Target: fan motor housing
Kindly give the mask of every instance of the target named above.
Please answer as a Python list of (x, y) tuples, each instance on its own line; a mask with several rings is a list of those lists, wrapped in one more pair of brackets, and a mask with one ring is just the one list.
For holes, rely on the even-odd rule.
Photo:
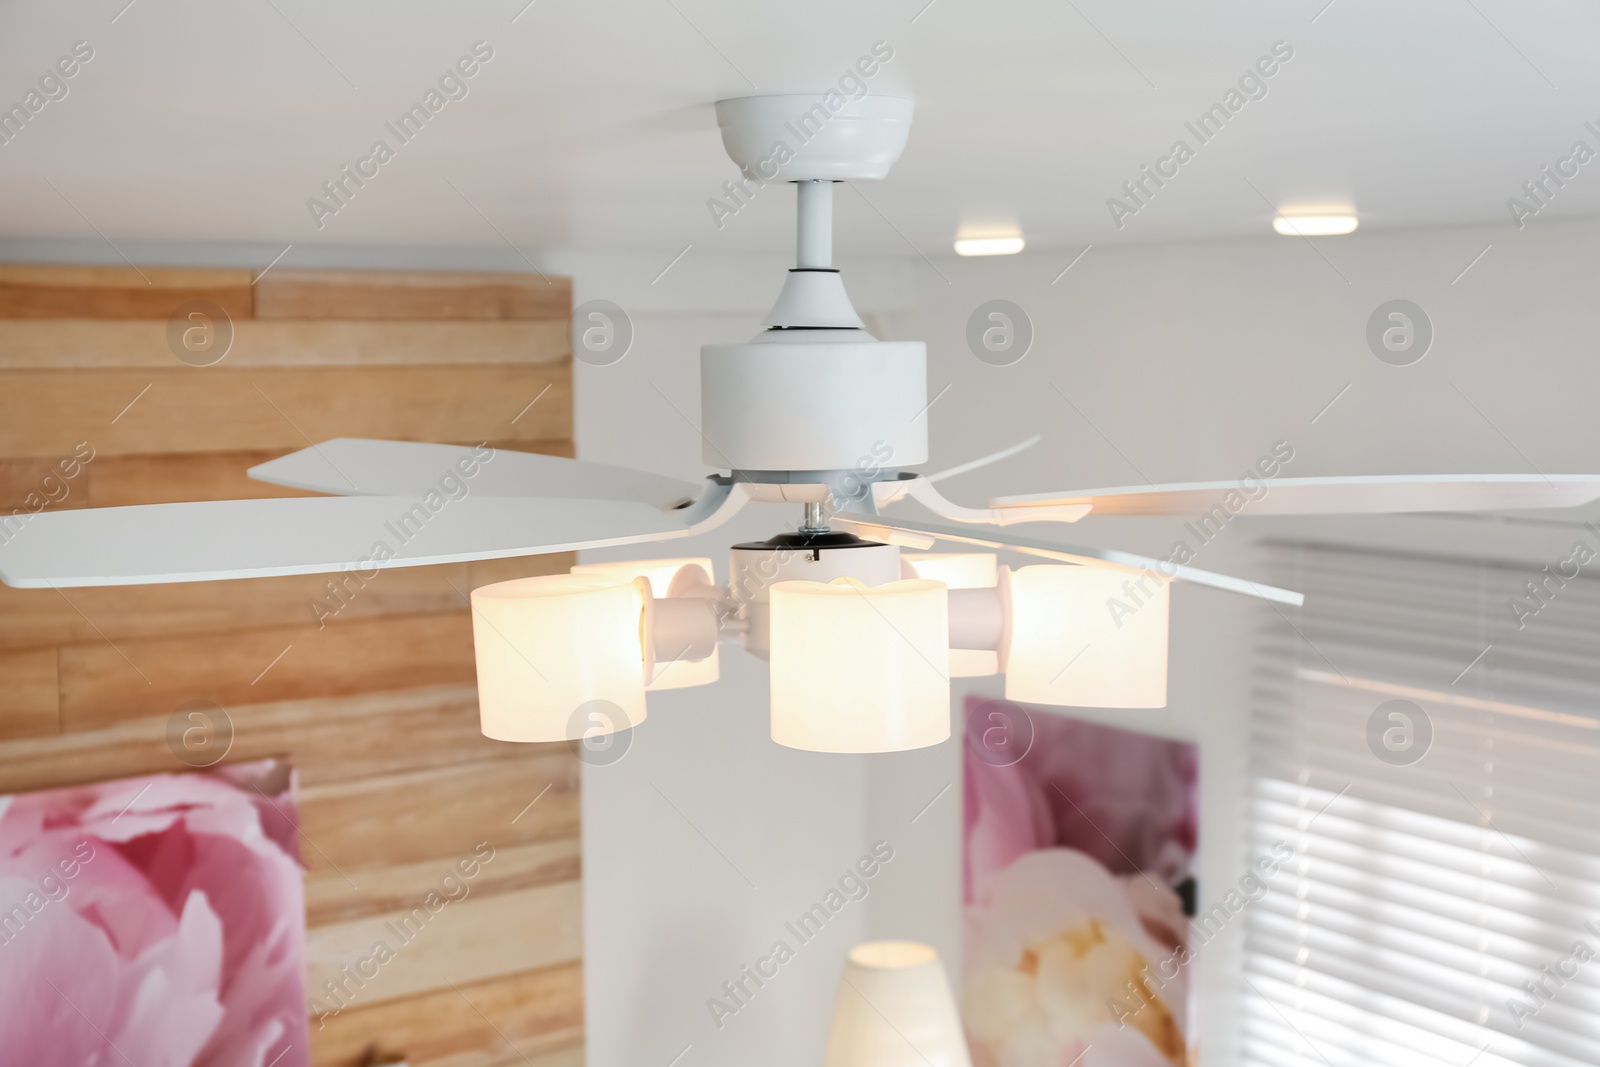
[(882, 179), (905, 147), (913, 107), (911, 100), (863, 95), (852, 100), (833, 92), (749, 97), (718, 101), (717, 113), (728, 155), (748, 173), (755, 156), (792, 137), (799, 145), (780, 172), (761, 174), (761, 179), (794, 183), (797, 199), (796, 260), (760, 334), (747, 343), (703, 346), (701, 353), (703, 459), (711, 466), (739, 472), (762, 472), (761, 483), (797, 483), (784, 472), (853, 472), (869, 482), (898, 468), (923, 463), (928, 458), (926, 348), (922, 342), (882, 342), (870, 335), (852, 306), (832, 257), (832, 186), (841, 179)]
[[(701, 351), (703, 460), (714, 467), (764, 471), (884, 470), (924, 463), (928, 459), (926, 353), (924, 343), (848, 339), (815, 341), (785, 338), (783, 343), (761, 339), (747, 343), (704, 346)], [(769, 331), (784, 334), (830, 334), (834, 331)], [(865, 331), (836, 331), (862, 338)]]

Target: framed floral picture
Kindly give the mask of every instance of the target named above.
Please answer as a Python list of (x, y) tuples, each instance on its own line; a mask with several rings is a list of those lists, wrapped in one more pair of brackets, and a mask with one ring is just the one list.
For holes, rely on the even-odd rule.
[(38, 1064), (161, 1065), (165, 1067), (304, 1067), (311, 1061), (304, 993), (305, 920), (293, 772), (278, 760), (224, 766), (208, 772), (158, 775), (0, 798), (0, 1026), (7, 1062)]
[(1192, 1047), (1186, 945), (1195, 892), (1198, 757), (1195, 746), (1000, 701), (968, 698), (964, 752), (964, 934), (962, 1012), (975, 1067), (1039, 1064), (1043, 1067), (1180, 1067), (1189, 1062)]

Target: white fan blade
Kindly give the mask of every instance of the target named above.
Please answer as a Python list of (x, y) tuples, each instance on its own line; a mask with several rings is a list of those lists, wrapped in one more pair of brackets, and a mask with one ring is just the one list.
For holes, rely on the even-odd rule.
[(969, 508), (955, 503), (944, 497), (930, 479), (918, 477), (872, 483), (872, 503), (879, 509), (905, 498), (913, 499), (941, 518), (964, 523), (1005, 526), (1029, 522), (1075, 522), (1088, 515), (1092, 510), (1089, 504), (1053, 504), (1025, 507), (1001, 508)]
[(1297, 607), (1303, 605), (1304, 597), (1300, 593), (1187, 566), (1170, 564), (1165, 561), (1119, 550), (1068, 545), (1010, 534), (978, 536), (971, 529), (897, 517), (837, 514), (831, 520), (848, 526), (858, 526), (869, 539), (874, 528), (930, 535), (937, 539), (999, 549), (1007, 549), (1028, 555), (1081, 565), (1117, 567), (1140, 573), (1148, 572), (1172, 580), (1181, 580)]
[(433, 510), (417, 496), (351, 496), (210, 501), (43, 512), (35, 514), (0, 547), (0, 580), (15, 587), (127, 585), (344, 571), (373, 572), (384, 566), (415, 566), (526, 555), (658, 540), (692, 532), (682, 517), (645, 504), (621, 501), (472, 496), (454, 500), (441, 497)]
[(282, 486), (341, 495), (415, 495), (441, 488), (442, 479), (466, 481), (474, 495), (635, 501), (666, 510), (693, 499), (703, 491), (704, 485), (632, 469), (553, 456), (477, 447), (339, 437), (249, 468), (249, 477)]
[(1031, 448), (1042, 440), (1042, 434), (1036, 434), (1023, 441), (996, 452), (923, 477), (926, 482), (933, 483), (978, 469), (1009, 458)]
[[(1494, 511), (1572, 507), (1600, 499), (1600, 475), (1466, 475), (1391, 475), (1348, 477), (1307, 477), (1139, 486), (1001, 497), (990, 501), (990, 508), (1006, 510), (1065, 505), (1089, 505), (1096, 516), (1200, 515), (1217, 505), (1233, 513), (1262, 516)], [(1231, 491), (1236, 507), (1227, 501)]]

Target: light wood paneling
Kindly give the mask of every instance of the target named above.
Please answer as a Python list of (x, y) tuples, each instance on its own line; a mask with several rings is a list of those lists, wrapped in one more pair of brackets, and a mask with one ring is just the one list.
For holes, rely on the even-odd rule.
[(531, 1053), (526, 1051), (534, 1043), (526, 1040), (517, 1043), (515, 1048), (506, 1047), (502, 1041), (501, 1050), (471, 1051), (454, 1054), (437, 1059), (430, 1058), (411, 1061), (410, 1067), (584, 1067), (585, 1051), (582, 1043), (541, 1052), (536, 1047)]
[(389, 272), (378, 278), (369, 272), (305, 271), (279, 268), (266, 275), (256, 287), (256, 315), (263, 319), (333, 319), (352, 320), (415, 319), (476, 320), (492, 319), (560, 322), (564, 332), (571, 312), (571, 279), (538, 275), (430, 272)]
[[(171, 711), (189, 700), (206, 700), (225, 705), (473, 681), (474, 665), (470, 618), (465, 610), (447, 614), (371, 618), (331, 623), (324, 628), (296, 625), (146, 639), (104, 640), (61, 646), (61, 718), (65, 730), (91, 729), (124, 719)], [(368, 587), (378, 585), (387, 575), (381, 571)]]
[(100, 455), (83, 470), (87, 490), (77, 502), (81, 506), (103, 507), (186, 501), (320, 495), (251, 479), (245, 472), (251, 467), (286, 454), (291, 448), (256, 451), (215, 451), (169, 454)]
[[(195, 369), (359, 365), (548, 364), (570, 357), (570, 337), (565, 321), (379, 321), (369, 322), (235, 319), (232, 324), (232, 340), (223, 357), (212, 366)], [(176, 357), (169, 344), (167, 322), (144, 320), (0, 320), (0, 369), (120, 368), (173, 369), (188, 366)]]
[[(0, 648), (147, 640), (268, 627), (300, 627), (308, 637), (319, 632), (311, 601), (331, 602), (325, 587), (331, 575), (302, 575), (209, 583), (179, 583), (140, 587), (85, 588), (68, 590), (0, 588)], [(326, 622), (326, 630), (357, 619), (464, 610), (466, 604), (450, 583), (466, 591), (469, 571), (466, 563), (433, 567), (385, 569), (346, 600), (344, 609)], [(552, 568), (559, 566), (559, 557), (548, 557)], [(252, 692), (253, 703), (266, 699)]]
[(450, 366), (317, 367), (230, 369), (226, 366), (151, 370), (111, 369), (87, 373), (68, 370), (0, 371), (0, 395), (7, 398), (5, 417), (0, 423), (0, 454), (11, 456), (69, 455), (78, 442), (87, 441), (98, 455), (256, 450), (292, 450), (335, 437), (369, 437), (402, 440), (457, 441), (534, 441), (571, 438), (571, 366), (565, 362), (539, 365), (469, 364)]
[(578, 828), (578, 763), (562, 745), (547, 745), (548, 753), (518, 759), (456, 764), (394, 774), (378, 779), (354, 779), (306, 787), (302, 826), (306, 839), (317, 847), (303, 858), (313, 874), (347, 872), (352, 868), (405, 864), (441, 857), (453, 859), (470, 852), (475, 843), (518, 844), (575, 836)]
[[(478, 730), (469, 614), (462, 594), (485, 582), (567, 570), (573, 557), (566, 555), (384, 571), (344, 595), (341, 609), (322, 626), (310, 601), (334, 605), (322, 576), (100, 589), (0, 590), (0, 794), (190, 769), (168, 742), (169, 717), (196, 698), (222, 706), (233, 729), (227, 761), (287, 758), (298, 775), (313, 985), (371, 950), (371, 939), (428, 894), (482, 840), (497, 851), (467, 884), (468, 895), (442, 909), (345, 1011), (313, 1024), (317, 1067), (355, 1067), (372, 1048), (406, 1054), (414, 1067), (582, 1067), (579, 764), (566, 745), (516, 745), (486, 740)], [(365, 436), (508, 447), (571, 456), (570, 282), (538, 276), (271, 271), (252, 287), (250, 271), (0, 266), (0, 509), (102, 506), (299, 494), (246, 479), (247, 467), (331, 436)], [(213, 300), (234, 321), (235, 346), (219, 365), (183, 366), (166, 347), (166, 319), (186, 299)], [(58, 464), (82, 441), (95, 453), (68, 478)], [(6, 526), (11, 537), (36, 534), (21, 517)]]
[[(581, 886), (573, 881), (489, 895), (474, 894), (471, 881), (455, 881), (452, 892), (467, 894), (452, 902), (439, 890), (407, 902), (394, 912), (316, 927), (308, 932), (308, 994), (316, 1001), (328, 1001), (326, 982), (345, 983), (352, 1004), (374, 1004), (435, 989), (442, 972), (458, 983), (484, 980), (574, 960), (582, 954)], [(386, 962), (373, 959), (374, 947), (382, 942), (393, 956)], [(449, 865), (441, 861), (439, 879), (444, 877)], [(363, 980), (358, 983), (346, 978), (353, 973)]]
[(168, 319), (180, 303), (202, 299), (214, 302), (234, 319), (314, 319), (351, 321), (395, 319), (462, 321), (487, 320), (557, 321), (565, 324), (571, 313), (570, 278), (510, 273), (329, 271), (274, 267), (255, 281), (252, 271), (231, 269), (139, 268), (63, 265), (0, 265), (0, 319)]
[(24, 737), (57, 732), (59, 728), (58, 650), (54, 648), (41, 648), (0, 653), (0, 738)]
[(210, 300), (235, 319), (251, 318), (254, 306), (250, 271), (225, 269), (130, 268), (68, 265), (0, 265), (0, 319), (168, 319), (181, 304), (193, 300)]
[[(129, 587), (78, 588), (67, 591), (0, 587), (0, 649), (149, 639), (277, 627), (301, 627), (306, 635), (319, 634), (361, 619), (467, 610), (465, 595), (477, 586), (518, 577), (567, 572), (576, 559), (571, 552), (473, 563), (385, 569), (354, 592), (355, 579), (323, 575), (303, 575), (204, 583), (182, 583)], [(344, 592), (344, 606), (319, 629), (313, 601), (337, 607), (326, 587), (331, 580)], [(257, 690), (249, 694), (253, 703), (268, 700)]]
[(369, 1051), (407, 1053), (411, 1067), (489, 1067), (503, 1063), (534, 1064), (538, 1067), (581, 1067), (583, 1009), (581, 965), (568, 964), (535, 971), (527, 971), (477, 983), (461, 983), (413, 996), (372, 1005), (352, 1004), (351, 1008), (313, 1023), (313, 1061), (320, 1067), (360, 1067)]
[[(308, 876), (306, 884), (307, 923), (312, 926), (349, 921), (392, 912), (434, 890), (449, 868), (436, 859), (374, 868), (350, 868), (343, 875), (332, 870)], [(492, 862), (478, 865), (470, 884), (474, 893), (499, 893), (578, 879), (581, 873), (580, 843), (573, 837), (562, 838), (517, 845), (497, 845)]]
[[(514, 745), (487, 740), (479, 731), (475, 690), (470, 686), (441, 686), (227, 708), (235, 734), (228, 760), (247, 761), (287, 755), (292, 759), (302, 788), (393, 777), (418, 771), (503, 760), (523, 766), (531, 781), (550, 781), (554, 756), (573, 760), (564, 744)], [(124, 776), (186, 770), (169, 748), (166, 733), (169, 715), (120, 722), (100, 729), (8, 741), (0, 751), (0, 794), (64, 787)], [(527, 804), (519, 781), (516, 790), (501, 799), (512, 810)]]
[[(50, 457), (7, 457), (0, 460), (0, 510), (9, 514), (16, 510), (34, 513), (51, 507), (78, 506), (85, 495), (82, 481), (62, 476), (64, 471), (73, 469), (71, 459)], [(7, 529), (16, 529), (18, 524), (14, 522)], [(81, 464), (76, 473), (82, 475)]]

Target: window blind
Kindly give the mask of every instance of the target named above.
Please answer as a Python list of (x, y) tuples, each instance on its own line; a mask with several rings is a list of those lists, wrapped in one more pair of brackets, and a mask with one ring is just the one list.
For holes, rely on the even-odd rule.
[(1556, 559), (1550, 571), (1493, 561), (1473, 562), (1307, 543), (1266, 545), (1276, 582), (1308, 595), (1304, 609), (1263, 610), (1253, 697), (1247, 827), (1251, 857), (1265, 855), (1281, 840), (1295, 851), (1245, 918), (1241, 1051), (1251, 1067), (1500, 1067), (1590, 1067), (1600, 1063), (1600, 582)]

